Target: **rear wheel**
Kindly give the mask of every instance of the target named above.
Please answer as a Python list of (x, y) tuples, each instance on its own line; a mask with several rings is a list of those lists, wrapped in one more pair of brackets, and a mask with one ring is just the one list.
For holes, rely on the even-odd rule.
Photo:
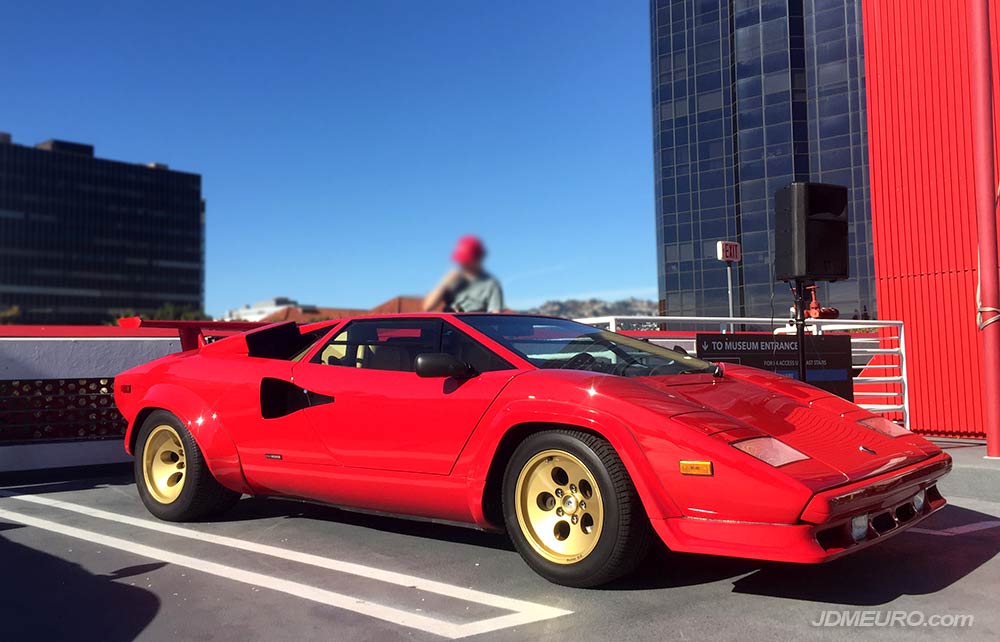
[(143, 423), (137, 436), (134, 463), (136, 483), (141, 500), (153, 515), (166, 521), (191, 521), (219, 514), (231, 508), (241, 495), (226, 488), (217, 482), (206, 465), (202, 454), (192, 435), (173, 414), (163, 411), (154, 411)]
[(589, 587), (606, 583), (630, 572), (647, 556), (651, 539), (650, 526), (630, 478), (618, 455), (606, 440), (586, 433), (566, 430), (554, 430), (531, 435), (517, 448), (508, 463), (503, 482), (503, 509), (508, 532), (519, 553), (536, 572), (553, 582), (570, 586)]

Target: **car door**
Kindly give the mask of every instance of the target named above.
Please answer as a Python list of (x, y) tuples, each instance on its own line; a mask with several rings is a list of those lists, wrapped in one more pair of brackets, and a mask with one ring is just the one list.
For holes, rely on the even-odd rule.
[[(308, 408), (306, 413), (322, 442), (337, 462), (347, 467), (447, 475), (486, 408), (518, 371), (508, 363), (441, 318), (417, 317), (406, 319), (370, 319), (353, 321), (335, 334), (309, 361), (297, 364), (294, 371), (296, 385), (334, 399), (325, 405)], [(413, 371), (417, 354), (447, 351), (474, 366), (478, 374), (468, 378), (421, 378)]]
[(302, 409), (274, 402), (276, 398), (290, 396), (293, 363), (287, 360), (247, 357), (235, 362), (226, 375), (230, 385), (226, 392), (214, 405), (214, 411), (229, 437), (236, 445), (244, 475), (258, 493), (306, 494), (302, 483), (302, 471), (318, 466), (325, 468), (335, 465), (331, 455), (323, 446)]

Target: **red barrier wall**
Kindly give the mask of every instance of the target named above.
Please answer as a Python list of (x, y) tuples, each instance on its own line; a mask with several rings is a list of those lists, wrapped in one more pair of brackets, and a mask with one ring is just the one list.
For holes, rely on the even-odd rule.
[[(864, 0), (863, 10), (876, 290), (879, 317), (905, 321), (912, 427), (920, 432), (959, 437), (983, 437), (982, 344), (976, 322), (977, 250), (974, 193), (968, 4), (963, 0)], [(991, 2), (993, 53), (994, 101), (1000, 104), (998, 68), (997, 3)]]

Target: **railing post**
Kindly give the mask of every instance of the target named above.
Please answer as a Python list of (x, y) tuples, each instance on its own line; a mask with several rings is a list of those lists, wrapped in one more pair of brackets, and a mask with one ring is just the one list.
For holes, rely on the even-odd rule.
[(908, 430), (910, 429), (910, 421), (909, 398), (908, 383), (906, 363), (906, 355), (904, 329), (904, 325), (901, 321), (898, 326), (898, 332), (899, 356), (901, 379), (901, 391), (903, 411), (903, 427)]

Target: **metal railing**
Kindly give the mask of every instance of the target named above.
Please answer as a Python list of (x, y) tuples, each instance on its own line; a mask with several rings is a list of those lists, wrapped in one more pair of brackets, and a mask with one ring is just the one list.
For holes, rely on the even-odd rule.
[[(817, 335), (831, 332), (851, 334), (852, 360), (856, 374), (853, 378), (854, 394), (857, 404), (864, 409), (901, 421), (904, 427), (909, 429), (910, 420), (904, 325), (902, 321), (870, 320), (806, 319), (807, 331)], [(606, 316), (575, 319), (579, 322), (604, 328), (614, 332), (634, 330), (658, 330), (665, 333), (662, 337), (650, 337), (654, 343), (678, 344), (694, 354), (696, 347), (692, 337), (681, 334), (674, 338), (668, 333), (713, 332), (730, 333), (735, 328), (743, 328), (747, 331), (766, 331), (778, 334), (794, 334), (795, 328), (790, 320), (782, 318), (750, 317), (622, 316)]]

